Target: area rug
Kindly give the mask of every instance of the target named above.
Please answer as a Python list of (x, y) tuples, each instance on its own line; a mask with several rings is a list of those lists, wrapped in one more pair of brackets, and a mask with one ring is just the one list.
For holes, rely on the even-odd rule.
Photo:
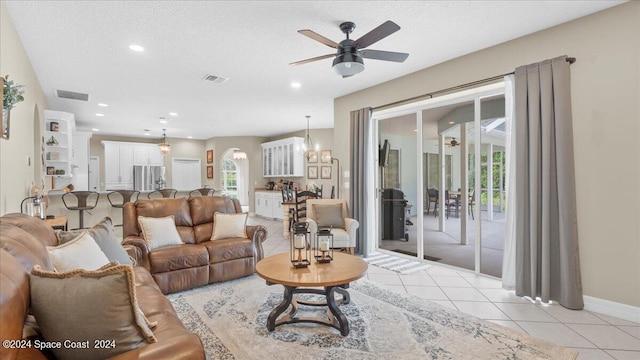
[[(314, 324), (284, 324), (271, 333), (266, 328), (267, 315), (282, 300), (283, 288), (279, 285), (267, 286), (264, 280), (254, 275), (236, 280), (207, 286), (168, 296), (186, 327), (201, 337), (208, 359), (440, 359), (576, 359), (578, 352), (561, 347), (407, 294), (397, 294), (365, 279), (352, 283), (350, 288), (351, 302), (340, 306), (349, 321), (350, 334), (343, 338), (336, 329)], [(300, 306), (299, 315), (316, 316), (325, 314), (323, 309)]]
[(389, 252), (372, 252), (367, 257), (362, 259), (370, 264), (379, 267), (394, 271), (403, 274), (408, 274), (427, 269), (430, 265), (426, 264), (426, 263), (405, 257), (399, 256)]

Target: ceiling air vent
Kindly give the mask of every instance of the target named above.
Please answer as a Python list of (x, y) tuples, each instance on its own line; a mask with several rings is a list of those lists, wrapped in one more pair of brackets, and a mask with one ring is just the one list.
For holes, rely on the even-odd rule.
[(58, 98), (69, 99), (73, 100), (88, 101), (89, 95), (87, 94), (74, 92), (70, 91), (60, 90), (56, 90), (56, 94)]
[(221, 84), (229, 80), (230, 79), (226, 78), (209, 74), (204, 77), (204, 80), (212, 82), (216, 84)]

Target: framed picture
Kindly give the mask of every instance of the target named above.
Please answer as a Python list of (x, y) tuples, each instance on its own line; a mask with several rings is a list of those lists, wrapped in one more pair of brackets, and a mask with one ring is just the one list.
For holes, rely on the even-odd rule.
[(308, 166), (307, 178), (310, 179), (318, 179), (318, 166)]
[(213, 150), (207, 150), (206, 153), (206, 160), (207, 164), (212, 164), (214, 160), (214, 155)]
[(309, 150), (307, 154), (308, 163), (317, 163), (318, 161), (318, 152), (315, 150)]
[(214, 166), (207, 166), (207, 179), (212, 179), (214, 178), (213, 167)]
[(332, 158), (332, 154), (331, 150), (322, 150), (321, 153), (320, 158), (322, 163), (330, 163)]
[(332, 167), (330, 166), (321, 166), (321, 179), (331, 179), (332, 177)]

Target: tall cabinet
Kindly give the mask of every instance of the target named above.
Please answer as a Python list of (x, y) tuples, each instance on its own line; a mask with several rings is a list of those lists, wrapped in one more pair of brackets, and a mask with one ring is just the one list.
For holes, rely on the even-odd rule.
[(263, 156), (263, 177), (304, 177), (304, 139), (300, 137), (291, 137), (261, 144)]
[(73, 140), (72, 135), (75, 129), (75, 121), (74, 114), (64, 112), (49, 110), (44, 110), (45, 123), (44, 140), (44, 152), (45, 176), (70, 177), (72, 176), (73, 146)]
[(120, 142), (102, 141), (105, 151), (105, 190), (112, 190), (133, 189), (133, 176), (134, 154), (134, 148), (133, 144)]

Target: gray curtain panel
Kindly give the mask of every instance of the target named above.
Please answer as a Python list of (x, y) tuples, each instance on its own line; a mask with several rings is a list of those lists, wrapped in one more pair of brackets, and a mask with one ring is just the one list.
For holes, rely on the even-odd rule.
[(367, 201), (368, 185), (367, 172), (368, 168), (375, 165), (367, 160), (367, 144), (372, 130), (371, 125), (371, 120), (372, 108), (364, 108), (350, 113), (350, 138), (351, 142), (350, 153), (350, 189), (349, 202), (351, 209), (353, 218), (359, 222), (359, 227), (357, 230), (356, 253), (366, 255), (371, 251), (367, 243), (365, 235), (369, 226), (367, 219)]
[(516, 295), (521, 296), (539, 297), (546, 302), (553, 300), (570, 309), (580, 309), (584, 307), (583, 301), (579, 257), (576, 206), (570, 81), (570, 69), (565, 55), (554, 59), (519, 67), (515, 70), (516, 181)]

